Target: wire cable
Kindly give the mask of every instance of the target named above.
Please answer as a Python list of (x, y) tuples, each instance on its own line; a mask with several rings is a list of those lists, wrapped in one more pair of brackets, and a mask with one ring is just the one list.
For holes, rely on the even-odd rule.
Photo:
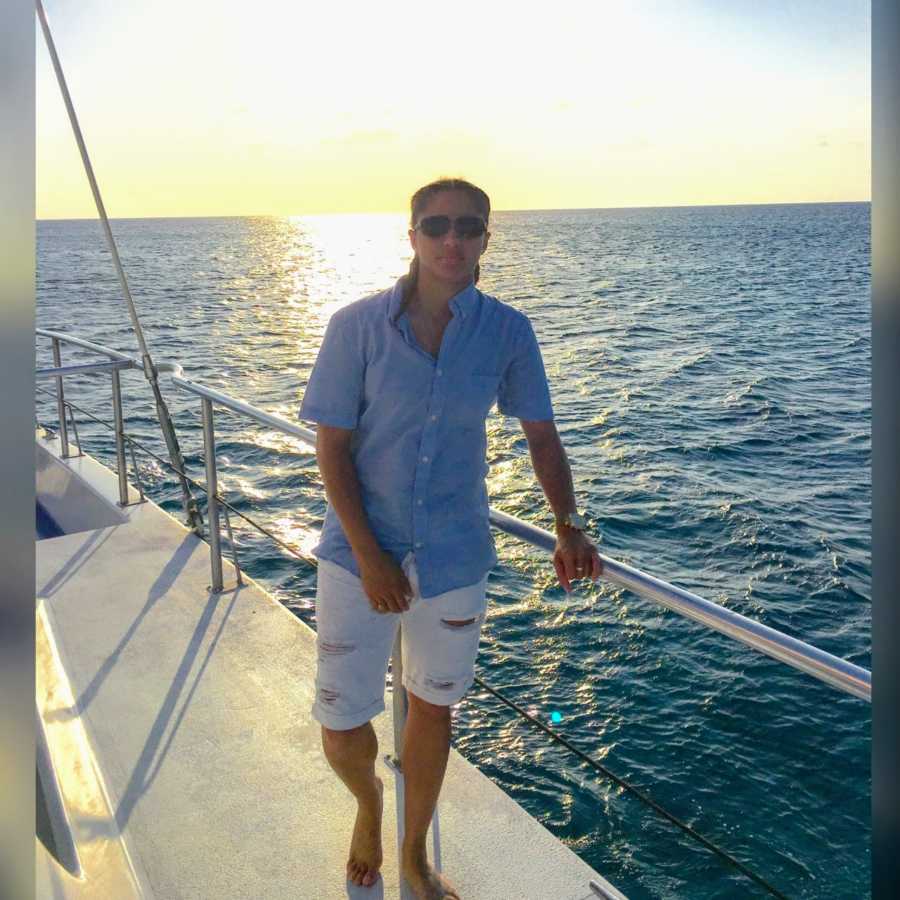
[(733, 866), (776, 897), (789, 900), (786, 896), (724, 850), (669, 812), (646, 794), (615, 774), (574, 745), (568, 740), (517, 704), (486, 683), (483, 679), (476, 675), (475, 682), (531, 723), (568, 749), (595, 770), (603, 774), (620, 786), (631, 793), (644, 803)]

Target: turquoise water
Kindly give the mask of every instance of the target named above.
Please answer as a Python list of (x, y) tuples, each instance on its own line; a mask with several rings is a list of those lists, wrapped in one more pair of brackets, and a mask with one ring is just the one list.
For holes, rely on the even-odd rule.
[[(603, 552), (868, 668), (870, 664), (870, 423), (869, 204), (807, 205), (497, 213), (480, 287), (528, 313), (542, 345), (561, 434), (572, 463), (578, 500), (597, 522)], [(869, 897), (870, 710), (868, 705), (623, 591), (600, 585), (565, 596), (545, 555), (500, 534), (478, 673), (792, 898)], [(293, 419), (328, 317), (340, 305), (388, 285), (407, 268), (409, 253), (402, 215), (115, 221), (114, 230), (156, 361), (179, 360), (192, 377)], [(640, 898), (733, 898), (765, 896), (762, 889), (477, 689), (455, 713), (455, 746), (633, 900)], [(313, 546), (325, 507), (314, 456), (300, 443), (221, 412), (217, 418), (221, 486), (231, 501), (300, 550)], [(135, 349), (127, 314), (96, 222), (38, 223), (38, 324), (72, 332), (126, 352)], [(550, 521), (517, 423), (492, 414), (488, 422), (491, 497), (493, 506), (548, 528)], [(314, 571), (243, 526), (238, 532), (240, 557), (248, 572), (313, 626)], [(203, 481), (199, 402), (172, 391), (162, 379), (189, 471)], [(149, 392), (138, 374), (124, 375), (127, 430), (162, 454)], [(66, 385), (69, 398), (110, 422), (109, 380), (82, 377)], [(177, 488), (157, 462), (138, 456), (151, 496), (172, 512), (181, 509)], [(81, 418), (78, 427), (86, 450), (113, 465), (109, 431)], [(38, 419), (53, 425), (56, 407), (41, 397)], [(40, 340), (37, 362), (50, 365), (48, 342)]]

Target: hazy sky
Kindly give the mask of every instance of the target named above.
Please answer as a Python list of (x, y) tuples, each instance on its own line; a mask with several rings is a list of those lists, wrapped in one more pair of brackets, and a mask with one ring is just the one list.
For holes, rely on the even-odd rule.
[[(853, 0), (633, 0), (524, 4), (522, 0), (353, 2), (331, 1), (313, 6), (285, 0), (43, 0), (109, 214), (113, 217), (270, 214), (404, 210), (414, 189), (441, 174), (460, 174), (486, 188), (496, 209), (518, 209), (862, 200), (870, 199), (870, 3)], [(37, 211), (41, 219), (97, 215), (38, 27)]]

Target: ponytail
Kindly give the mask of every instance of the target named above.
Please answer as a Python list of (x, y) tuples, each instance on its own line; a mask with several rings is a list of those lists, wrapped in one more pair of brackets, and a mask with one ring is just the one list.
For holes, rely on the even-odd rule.
[(419, 260), (417, 255), (414, 255), (410, 263), (408, 274), (404, 278), (401, 303), (398, 312), (394, 318), (394, 322), (405, 311), (416, 292), (418, 280), (419, 266)]

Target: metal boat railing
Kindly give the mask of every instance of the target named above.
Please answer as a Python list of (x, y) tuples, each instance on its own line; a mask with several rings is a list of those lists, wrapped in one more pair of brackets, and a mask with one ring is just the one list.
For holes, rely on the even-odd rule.
[[(604, 580), (631, 591), (644, 599), (652, 601), (793, 667), (860, 699), (871, 701), (871, 675), (870, 671), (616, 560), (601, 554)], [(222, 590), (221, 544), (218, 525), (219, 499), (216, 494), (217, 477), (213, 405), (221, 406), (315, 447), (315, 431), (296, 424), (280, 416), (263, 411), (246, 402), (188, 378), (178, 363), (163, 363), (158, 366), (158, 372), (169, 373), (175, 386), (200, 398), (203, 420), (204, 452), (209, 494), (211, 565), (214, 590)], [(59, 332), (38, 328), (36, 333), (53, 340), (55, 369), (40, 370), (37, 375), (57, 378), (59, 403), (58, 408), (63, 455), (67, 454), (62, 407), (61, 379), (68, 374), (111, 371), (113, 378), (113, 401), (116, 412), (116, 456), (124, 464), (124, 446), (121, 423), (121, 399), (118, 375), (122, 369), (143, 367), (139, 361), (106, 347)], [(508, 514), (490, 509), (490, 521), (494, 527), (549, 552), (553, 551), (556, 542), (553, 534)], [(104, 355), (117, 365), (60, 367), (58, 347), (61, 341)]]

